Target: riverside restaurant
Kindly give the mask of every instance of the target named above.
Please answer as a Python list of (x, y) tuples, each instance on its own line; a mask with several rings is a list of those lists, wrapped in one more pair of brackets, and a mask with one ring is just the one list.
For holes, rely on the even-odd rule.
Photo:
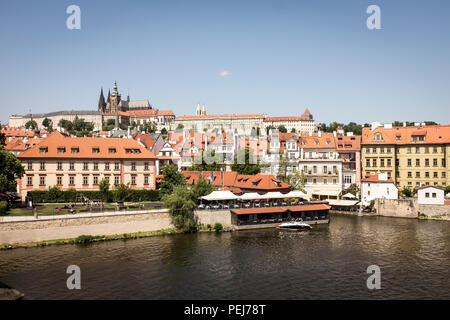
[[(197, 209), (200, 210), (230, 210), (232, 223), (236, 229), (263, 228), (275, 227), (281, 223), (291, 221), (306, 222), (309, 224), (324, 224), (329, 223), (329, 211), (331, 207), (327, 203), (327, 201), (308, 201), (308, 196), (304, 193), (300, 191), (292, 191), (286, 194), (278, 192), (271, 192), (261, 195), (257, 193), (248, 193), (238, 196), (229, 191), (215, 191), (210, 194), (199, 198), (201, 201)], [(203, 204), (204, 200), (208, 204)]]

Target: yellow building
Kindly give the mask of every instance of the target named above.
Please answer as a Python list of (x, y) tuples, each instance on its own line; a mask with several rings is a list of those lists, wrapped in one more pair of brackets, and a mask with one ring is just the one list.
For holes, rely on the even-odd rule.
[(419, 126), (401, 127), (393, 127), (388, 124), (383, 126), (372, 126), (372, 128), (363, 128), (361, 148), (362, 160), (362, 176), (372, 173), (387, 173), (395, 182), (399, 189), (406, 187), (418, 187), (426, 185), (439, 186), (445, 187), (450, 185), (450, 125)]

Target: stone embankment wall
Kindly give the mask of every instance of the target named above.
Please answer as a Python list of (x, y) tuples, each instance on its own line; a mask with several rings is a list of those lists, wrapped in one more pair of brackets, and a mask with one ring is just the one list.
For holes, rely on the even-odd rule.
[(93, 214), (82, 214), (59, 216), (60, 217), (50, 216), (42, 216), (37, 219), (33, 217), (5, 217), (0, 220), (0, 244), (11, 244), (75, 238), (81, 235), (109, 235), (160, 230), (173, 227), (170, 216), (167, 210), (157, 210), (153, 211), (129, 212), (124, 212)]
[(430, 205), (418, 204), (418, 200), (415, 198), (411, 198), (409, 199), (376, 199), (375, 204), (376, 214), (383, 216), (398, 217), (414, 218), (418, 218), (421, 213), (429, 217), (434, 217), (439, 216), (443, 217), (450, 216), (450, 205)]
[(215, 223), (220, 223), (224, 227), (230, 227), (232, 226), (230, 210), (196, 210), (194, 213), (196, 217), (199, 224), (201, 224), (214, 226)]

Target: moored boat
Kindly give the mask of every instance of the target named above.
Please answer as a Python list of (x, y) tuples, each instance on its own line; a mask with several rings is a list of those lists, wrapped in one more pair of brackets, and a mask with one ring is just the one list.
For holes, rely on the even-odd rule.
[(276, 227), (278, 228), (276, 229), (285, 230), (299, 231), (306, 230), (310, 230), (312, 227), (308, 224), (307, 223), (292, 221), (294, 222), (288, 222), (282, 223)]

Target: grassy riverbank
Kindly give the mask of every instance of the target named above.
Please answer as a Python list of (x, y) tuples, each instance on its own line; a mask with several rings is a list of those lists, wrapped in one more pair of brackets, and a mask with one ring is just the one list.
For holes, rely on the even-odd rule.
[(102, 235), (96, 236), (86, 235), (82, 235), (76, 238), (61, 239), (55, 240), (51, 240), (36, 242), (32, 242), (16, 244), (0, 244), (0, 250), (5, 250), (17, 248), (41, 247), (53, 245), (74, 244), (85, 244), (94, 242), (115, 240), (136, 239), (146, 237), (162, 235), (167, 235), (184, 233), (182, 232), (184, 231), (173, 228), (159, 230), (143, 232), (128, 233), (111, 235)]

